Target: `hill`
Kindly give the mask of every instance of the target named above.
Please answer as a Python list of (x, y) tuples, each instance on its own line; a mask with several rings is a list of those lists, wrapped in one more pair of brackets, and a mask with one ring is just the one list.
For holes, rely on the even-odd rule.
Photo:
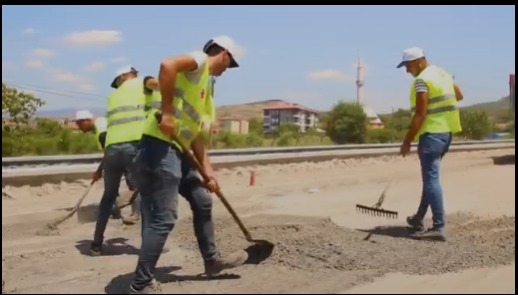
[(476, 104), (464, 107), (461, 109), (468, 110), (484, 110), (491, 117), (496, 117), (502, 114), (502, 112), (506, 112), (509, 110), (510, 106), (510, 98), (511, 97), (507, 96), (496, 101)]
[(216, 113), (218, 118), (223, 117), (237, 115), (243, 116), (248, 119), (255, 118), (262, 119), (263, 115), (263, 108), (271, 104), (281, 103), (286, 101), (276, 99), (278, 100), (269, 100), (259, 101), (242, 104), (226, 105), (220, 106), (216, 108)]

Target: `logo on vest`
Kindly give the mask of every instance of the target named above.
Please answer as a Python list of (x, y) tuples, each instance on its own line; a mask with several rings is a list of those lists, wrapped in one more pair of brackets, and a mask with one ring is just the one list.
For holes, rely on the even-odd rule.
[(205, 91), (203, 88), (200, 93), (200, 98), (203, 99), (205, 98)]

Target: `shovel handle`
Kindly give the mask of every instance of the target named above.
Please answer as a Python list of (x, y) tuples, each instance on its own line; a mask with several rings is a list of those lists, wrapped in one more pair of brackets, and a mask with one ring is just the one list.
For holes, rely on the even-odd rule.
[[(252, 242), (253, 239), (250, 233), (237, 214), (220, 189), (218, 189), (214, 192), (221, 201), (234, 220), (238, 225), (245, 237), (247, 241)], [(184, 155), (192, 165), (194, 165), (196, 169), (200, 174), (205, 182), (209, 182), (210, 179), (202, 165), (198, 161), (190, 151), (191, 150), (187, 148), (176, 138), (175, 134), (170, 137), (180, 146), (182, 150)], [(155, 117), (159, 123), (162, 119), (162, 114), (156, 111)]]

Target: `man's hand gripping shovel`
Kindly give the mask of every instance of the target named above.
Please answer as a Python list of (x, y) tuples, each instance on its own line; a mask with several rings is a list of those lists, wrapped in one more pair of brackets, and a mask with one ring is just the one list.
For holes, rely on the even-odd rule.
[[(218, 187), (214, 192), (221, 201), (234, 220), (237, 224), (244, 235), (247, 241), (254, 244), (245, 250), (247, 252), (248, 256), (247, 262), (257, 264), (270, 256), (273, 251), (274, 244), (266, 240), (262, 240), (254, 239), (249, 231), (243, 223), (220, 189)], [(185, 157), (196, 169), (202, 177), (205, 183), (209, 183), (210, 179), (205, 170), (190, 151), (191, 150), (186, 147), (173, 135), (171, 137), (175, 142), (179, 144)], [(155, 113), (155, 117), (159, 123), (162, 121), (162, 116), (159, 112)]]

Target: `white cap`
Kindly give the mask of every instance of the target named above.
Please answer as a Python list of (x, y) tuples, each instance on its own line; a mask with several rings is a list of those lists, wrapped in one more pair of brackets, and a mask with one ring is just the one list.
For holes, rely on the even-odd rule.
[(224, 35), (213, 37), (213, 38), (207, 42), (203, 48), (203, 51), (206, 52), (213, 45), (217, 45), (227, 50), (230, 54), (232, 59), (229, 68), (240, 67), (237, 61), (242, 54), (242, 50), (232, 38), (228, 36)]
[(408, 62), (421, 58), (425, 56), (424, 53), (423, 49), (422, 49), (418, 47), (410, 47), (412, 48), (408, 48), (403, 51), (403, 58), (401, 62), (397, 67), (397, 68), (401, 68), (402, 67)]
[(94, 117), (94, 116), (90, 111), (86, 110), (81, 110), (76, 112), (75, 118), (76, 122), (78, 120), (93, 119)]
[(138, 69), (137, 71), (133, 66), (128, 65), (117, 70), (116, 75), (112, 82), (110, 86), (116, 89), (117, 87), (117, 78), (123, 74), (134, 72), (132, 73), (138, 73)]

